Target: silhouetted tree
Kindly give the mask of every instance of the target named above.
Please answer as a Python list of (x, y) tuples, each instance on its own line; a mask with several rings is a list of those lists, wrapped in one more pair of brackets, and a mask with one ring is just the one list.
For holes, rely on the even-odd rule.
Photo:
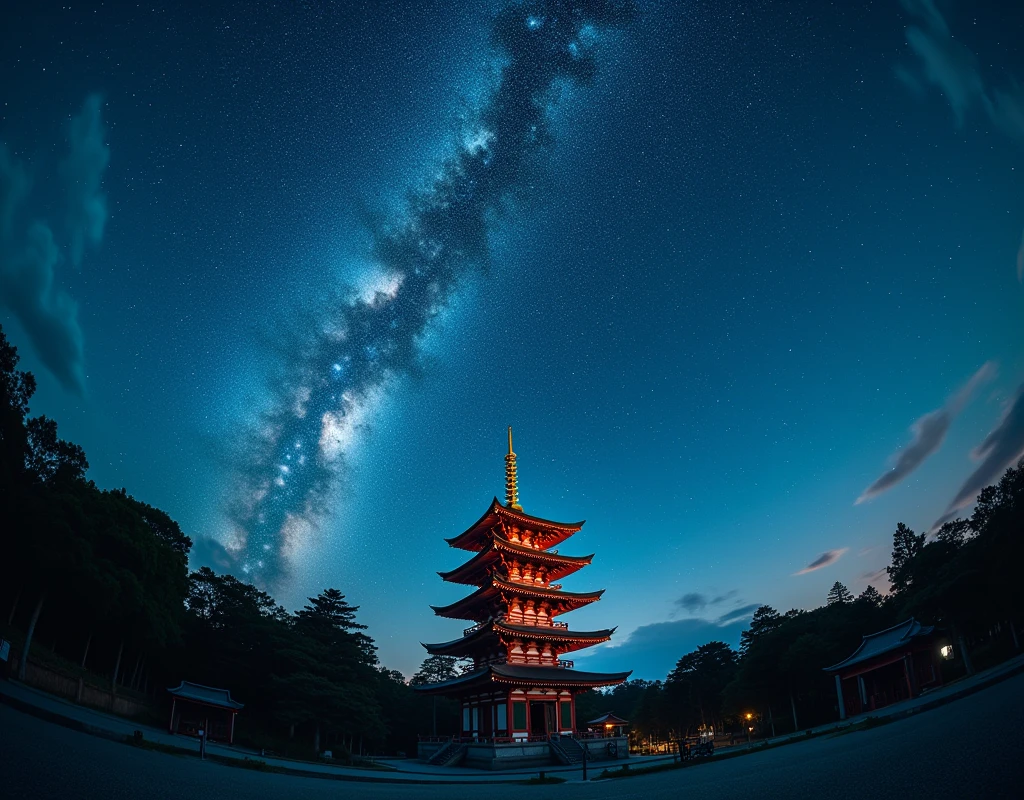
[(857, 602), (864, 602), (880, 608), (884, 602), (884, 598), (873, 586), (869, 585), (865, 589), (857, 598)]
[(836, 581), (828, 592), (827, 599), (827, 605), (844, 604), (852, 601), (853, 597), (845, 585), (838, 581)]
[(756, 610), (751, 620), (749, 628), (741, 632), (740, 645), (740, 652), (741, 656), (745, 654), (755, 642), (765, 635), (778, 628), (784, 620), (775, 609), (767, 605), (763, 605)]
[(886, 569), (894, 593), (898, 594), (905, 591), (909, 587), (910, 577), (906, 571), (907, 564), (923, 549), (925, 542), (925, 534), (918, 535), (901, 521), (893, 535), (893, 545), (891, 563)]

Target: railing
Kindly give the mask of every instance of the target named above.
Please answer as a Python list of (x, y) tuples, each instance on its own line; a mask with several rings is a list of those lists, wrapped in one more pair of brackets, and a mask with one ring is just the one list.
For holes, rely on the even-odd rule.
[(532, 743), (548, 741), (549, 735), (545, 735), (513, 736), (506, 735), (484, 736), (454, 736), (450, 737), (444, 736), (419, 736), (418, 741), (424, 742), (466, 744), (488, 744), (492, 743), (503, 744), (527, 742)]
[(561, 660), (557, 662), (559, 667), (564, 668), (570, 669), (574, 668), (574, 661), (570, 660)]
[(558, 628), (568, 630), (569, 626), (567, 622), (551, 621), (550, 626), (554, 628)]
[(473, 633), (483, 628), (490, 623), (490, 620), (484, 622), (478, 623), (471, 627), (464, 630), (463, 635), (468, 636)]

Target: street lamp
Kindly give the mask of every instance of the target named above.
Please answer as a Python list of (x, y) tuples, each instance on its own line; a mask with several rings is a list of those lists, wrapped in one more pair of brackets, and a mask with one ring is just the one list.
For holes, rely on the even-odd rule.
[(752, 713), (747, 712), (745, 716), (747, 724), (746, 726), (747, 731), (748, 747), (751, 743), (751, 734), (753, 727), (749, 724), (752, 719)]

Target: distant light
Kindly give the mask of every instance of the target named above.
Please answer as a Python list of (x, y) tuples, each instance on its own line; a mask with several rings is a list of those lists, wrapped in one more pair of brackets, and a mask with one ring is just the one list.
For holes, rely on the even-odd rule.
[(945, 645), (940, 648), (940, 654), (944, 660), (949, 660), (953, 658), (953, 649), (951, 645)]

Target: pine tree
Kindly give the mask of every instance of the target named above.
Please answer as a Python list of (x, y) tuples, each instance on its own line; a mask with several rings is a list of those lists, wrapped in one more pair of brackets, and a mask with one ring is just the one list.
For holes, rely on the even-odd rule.
[(911, 583), (910, 571), (908, 567), (911, 560), (923, 550), (926, 536), (922, 534), (918, 535), (901, 521), (894, 532), (893, 539), (892, 562), (886, 569), (895, 594), (905, 591)]
[(870, 585), (858, 596), (857, 600), (869, 603), (876, 607), (881, 607), (884, 601), (883, 596), (872, 586)]
[(852, 603), (853, 597), (847, 588), (841, 582), (837, 581), (830, 590), (827, 596), (827, 605), (830, 606), (838, 604)]
[(762, 636), (774, 630), (782, 623), (783, 619), (773, 607), (765, 605), (756, 610), (751, 620), (749, 629), (741, 632), (740, 641), (740, 653), (745, 654), (756, 640)]
[(350, 605), (343, 594), (338, 589), (328, 588), (314, 598), (309, 598), (310, 603), (295, 613), (295, 623), (298, 630), (311, 636), (325, 646), (342, 648), (354, 646), (358, 653), (357, 659), (372, 666), (377, 662), (376, 647), (370, 637), (362, 633), (366, 626), (357, 622), (355, 616), (360, 607)]
[(431, 655), (424, 660), (419, 669), (410, 680), (410, 685), (419, 685), (442, 682), (459, 676), (460, 672), (459, 666), (459, 659), (453, 656), (437, 655)]

